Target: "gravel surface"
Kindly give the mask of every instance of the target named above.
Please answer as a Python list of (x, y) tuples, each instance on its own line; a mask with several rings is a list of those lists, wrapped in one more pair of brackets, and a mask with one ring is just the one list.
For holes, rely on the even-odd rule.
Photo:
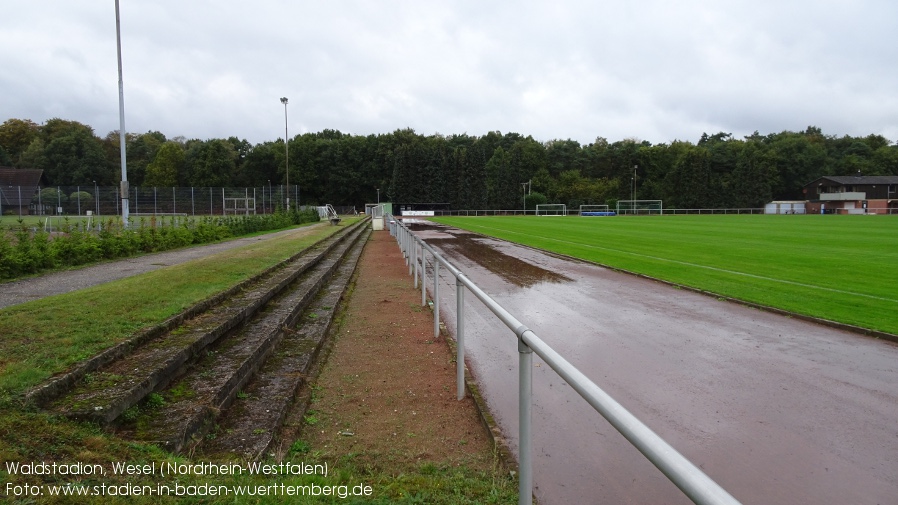
[(235, 239), (217, 243), (139, 256), (96, 264), (77, 269), (57, 272), (35, 277), (8, 282), (0, 283), (0, 309), (53, 295), (61, 294), (178, 264), (247, 245), (256, 242), (286, 235), (302, 236), (326, 223), (319, 223), (314, 225), (291, 229), (253, 237)]

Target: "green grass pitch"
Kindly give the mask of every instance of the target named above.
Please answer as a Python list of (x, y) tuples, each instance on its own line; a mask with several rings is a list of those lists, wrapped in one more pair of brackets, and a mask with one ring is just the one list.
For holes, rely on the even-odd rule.
[(714, 215), (709, 216), (527, 217), (440, 217), (434, 221), (550, 251), (763, 305), (898, 335), (898, 216), (749, 215)]

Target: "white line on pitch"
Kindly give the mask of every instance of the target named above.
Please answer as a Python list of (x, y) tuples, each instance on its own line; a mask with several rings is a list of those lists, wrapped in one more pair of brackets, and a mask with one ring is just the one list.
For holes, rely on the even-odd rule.
[[(769, 281), (849, 295), (869, 298), (884, 301), (898, 303), (898, 300), (867, 294), (830, 288), (781, 279), (772, 278), (748, 273), (724, 269), (715, 267), (676, 260), (616, 249), (557, 239), (543, 236), (542, 238), (547, 240), (589, 248), (603, 250), (646, 258), (655, 260), (668, 262), (692, 267), (705, 269)], [(483, 226), (479, 226), (479, 228), (504, 232), (507, 233), (527, 236), (528, 234), (510, 230)]]

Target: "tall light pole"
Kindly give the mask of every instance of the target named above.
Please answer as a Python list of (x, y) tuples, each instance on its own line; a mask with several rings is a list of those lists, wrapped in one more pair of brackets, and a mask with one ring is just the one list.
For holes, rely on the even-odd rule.
[(635, 215), (636, 212), (636, 201), (635, 196), (636, 174), (638, 166), (639, 165), (634, 165), (633, 170), (634, 170), (633, 174), (632, 185), (632, 200), (631, 204)]
[(287, 110), (288, 98), (283, 97), (279, 100), (284, 104), (285, 112), (285, 147), (286, 169), (286, 209), (289, 213), (290, 207), (289, 178), (289, 154), (288, 135)]
[(118, 68), (119, 104), (120, 126), (120, 147), (121, 169), (121, 182), (120, 189), (122, 205), (122, 219), (124, 228), (128, 228), (129, 210), (129, 190), (127, 176), (126, 153), (126, 142), (123, 87), (122, 68), (121, 42), (120, 31), (120, 18), (119, 1), (115, 0), (117, 48)]
[(378, 206), (380, 202), (379, 195), (379, 190), (380, 192), (379, 188), (376, 188), (377, 194), (377, 202)]

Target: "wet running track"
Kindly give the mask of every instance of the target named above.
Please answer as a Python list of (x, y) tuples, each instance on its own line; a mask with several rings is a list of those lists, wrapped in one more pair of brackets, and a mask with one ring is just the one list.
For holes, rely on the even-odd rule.
[[(772, 314), (496, 240), (431, 223), (415, 222), (409, 228), (436, 248), (498, 302), (741, 502), (747, 504), (898, 504), (898, 345)], [(542, 504), (687, 504), (691, 502), (544, 363), (534, 355), (534, 491)], [(517, 454), (517, 346), (515, 336), (473, 296), (465, 297), (467, 362), (513, 451)], [(454, 332), (455, 281), (441, 268), (441, 314)]]

